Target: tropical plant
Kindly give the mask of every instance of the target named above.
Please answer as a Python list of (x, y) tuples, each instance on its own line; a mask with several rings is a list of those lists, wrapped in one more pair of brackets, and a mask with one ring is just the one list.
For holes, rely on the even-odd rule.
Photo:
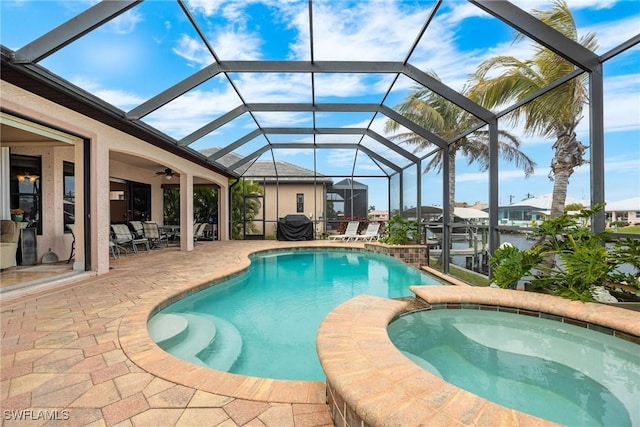
[(164, 218), (163, 220), (164, 224), (176, 224), (176, 225), (180, 223), (180, 193), (179, 188), (166, 188), (163, 193), (163, 212)]
[(217, 190), (211, 187), (197, 186), (199, 187), (194, 187), (194, 199), (193, 203), (194, 219), (195, 222), (208, 223), (213, 220), (217, 221), (218, 203), (218, 195)]
[[(510, 122), (515, 124), (524, 121), (525, 134), (555, 138), (553, 157), (549, 177), (554, 183), (550, 216), (555, 219), (564, 212), (569, 179), (576, 168), (586, 162), (583, 155), (587, 147), (577, 140), (575, 130), (581, 119), (582, 110), (588, 99), (586, 73), (574, 79), (516, 109), (506, 117)], [(471, 99), (488, 108), (492, 108), (526, 99), (555, 81), (575, 71), (576, 66), (548, 49), (537, 45), (530, 60), (520, 60), (511, 56), (500, 56), (489, 59), (480, 65), (471, 80), (468, 95)], [(552, 8), (548, 11), (533, 10), (532, 15), (572, 40), (593, 51), (597, 48), (597, 41), (594, 33), (589, 33), (578, 39), (576, 24), (565, 0), (554, 0)], [(514, 43), (523, 39), (523, 35), (519, 33), (514, 39)]]
[(231, 216), (232, 222), (231, 231), (234, 239), (243, 239), (247, 231), (252, 232), (258, 231), (253, 222), (254, 219), (260, 211), (262, 206), (258, 198), (245, 196), (257, 196), (263, 194), (263, 188), (256, 182), (251, 180), (242, 179), (231, 182)]
[[(401, 114), (418, 125), (446, 140), (451, 141), (468, 129), (475, 123), (473, 116), (461, 108), (427, 89), (418, 87), (414, 89), (410, 95), (400, 104), (396, 107)], [(450, 170), (449, 195), (449, 210), (450, 214), (449, 223), (453, 222), (453, 217), (455, 198), (455, 161), (458, 151), (467, 158), (469, 164), (478, 163), (481, 170), (486, 171), (489, 166), (489, 135), (487, 130), (478, 130), (458, 140), (449, 146), (449, 156), (445, 159), (443, 150), (438, 150), (430, 159), (425, 166), (424, 173), (431, 171), (440, 172), (447, 161)], [(530, 176), (534, 172), (535, 162), (519, 150), (520, 142), (517, 137), (505, 131), (499, 131), (498, 140), (500, 156), (507, 161), (514, 162), (517, 167), (522, 168), (526, 177)], [(407, 131), (392, 135), (391, 139), (415, 146), (419, 149), (430, 148), (433, 144), (414, 132)], [(396, 132), (401, 127), (398, 122), (390, 120), (385, 123), (385, 132)], [(435, 73), (430, 73), (434, 78), (439, 79)]]
[(571, 204), (567, 204), (564, 209), (565, 212), (575, 211), (579, 211), (585, 208), (581, 203), (569, 203)]
[[(604, 204), (600, 204), (591, 209), (583, 209), (576, 214), (563, 214), (555, 218), (544, 221), (533, 233), (539, 238), (531, 249), (521, 250), (509, 245), (503, 245), (495, 251), (489, 262), (492, 267), (494, 283), (503, 288), (512, 287), (520, 281), (527, 281), (534, 289), (547, 289), (553, 293), (573, 300), (592, 301), (594, 292), (600, 287), (623, 284), (640, 290), (640, 241), (633, 239), (613, 240), (610, 232), (595, 233), (586, 225), (593, 215), (603, 209)], [(547, 262), (550, 258), (558, 261), (549, 266)], [(620, 269), (624, 264), (627, 269)]]
[[(209, 222), (217, 219), (218, 203), (218, 196), (216, 188), (198, 186), (193, 189), (193, 213), (195, 222)], [(164, 224), (180, 224), (180, 192), (179, 188), (168, 188), (164, 190), (163, 206)]]
[(411, 243), (418, 235), (418, 226), (416, 222), (408, 220), (398, 215), (394, 215), (387, 223), (385, 237), (378, 239), (383, 243), (394, 245), (401, 245)]

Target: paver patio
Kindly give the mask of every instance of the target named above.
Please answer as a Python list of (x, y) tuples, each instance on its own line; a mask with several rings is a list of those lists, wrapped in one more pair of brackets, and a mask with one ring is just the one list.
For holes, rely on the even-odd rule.
[[(248, 253), (277, 247), (304, 246), (326, 246), (327, 242), (228, 241), (199, 243), (192, 252), (181, 252), (175, 247), (113, 259), (111, 273), (43, 290), (30, 289), (2, 294), (1, 319), (1, 370), (0, 395), (4, 426), (72, 425), (77, 426), (324, 426), (332, 423), (325, 401), (324, 383), (269, 381), (268, 393), (249, 399), (237, 398), (238, 393), (256, 381), (245, 376), (242, 384), (210, 384), (216, 379), (214, 370), (207, 387), (192, 386), (196, 378), (188, 373), (195, 366), (175, 359), (155, 346), (154, 355), (163, 354), (163, 375), (154, 374), (140, 367), (128, 354), (137, 354), (123, 346), (123, 329), (131, 330), (125, 319), (145, 317), (158, 304), (172, 295), (197, 285), (238, 271), (248, 266)], [(268, 400), (275, 392), (279, 399)], [(138, 332), (146, 336), (144, 326)], [(225, 386), (232, 392), (225, 396)], [(172, 382), (162, 377), (176, 378)], [(220, 391), (210, 392), (213, 387)]]

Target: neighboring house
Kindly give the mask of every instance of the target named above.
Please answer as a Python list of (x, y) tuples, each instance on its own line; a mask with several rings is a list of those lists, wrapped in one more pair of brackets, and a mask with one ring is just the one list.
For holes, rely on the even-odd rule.
[[(244, 170), (234, 170), (244, 178), (252, 180), (260, 184), (264, 190), (264, 194), (259, 197), (263, 210), (257, 220), (253, 220), (254, 231), (247, 235), (256, 238), (272, 237), (276, 235), (276, 228), (279, 219), (291, 214), (303, 214), (314, 222), (314, 229), (317, 237), (321, 236), (326, 231), (326, 213), (325, 202), (328, 188), (333, 182), (331, 178), (320, 175), (315, 175), (313, 171), (287, 162), (277, 161), (256, 161)], [(233, 153), (229, 153), (219, 159), (219, 163), (227, 167), (241, 160), (242, 157)], [(209, 156), (218, 151), (218, 147), (201, 151), (202, 155)]]
[(337, 221), (348, 218), (364, 219), (368, 217), (368, 186), (350, 178), (346, 178), (328, 187), (328, 194), (329, 200), (333, 200), (333, 211), (336, 215), (327, 219), (331, 221)]
[(615, 222), (626, 222), (632, 225), (640, 224), (640, 197), (636, 197), (614, 202), (607, 202), (605, 209), (607, 223), (611, 224)]
[(368, 213), (368, 217), (369, 221), (379, 221), (379, 222), (383, 221), (385, 222), (389, 220), (389, 213), (390, 212), (386, 211), (373, 210)]
[[(498, 206), (498, 223), (501, 225), (510, 225), (529, 226), (534, 225), (543, 220), (550, 214), (552, 198), (552, 193), (530, 198), (505, 206)], [(586, 200), (582, 200), (566, 197), (566, 204), (580, 204), (585, 207), (589, 206), (590, 202)]]
[(488, 223), (489, 215), (488, 213), (482, 210), (472, 207), (460, 207), (456, 206), (454, 209), (454, 216), (458, 217), (462, 219), (471, 223), (480, 223), (484, 224)]

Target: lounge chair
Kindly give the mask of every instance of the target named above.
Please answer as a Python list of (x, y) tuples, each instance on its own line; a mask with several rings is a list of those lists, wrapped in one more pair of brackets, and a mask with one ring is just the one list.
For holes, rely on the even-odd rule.
[(129, 227), (125, 224), (111, 224), (111, 228), (114, 236), (114, 242), (116, 245), (123, 246), (127, 245), (131, 246), (134, 253), (138, 253), (137, 249), (137, 245), (144, 245), (147, 251), (150, 251), (149, 240), (146, 238), (138, 238), (134, 237)]
[(144, 230), (143, 226), (142, 221), (136, 220), (131, 220), (133, 221), (129, 221), (129, 226), (135, 238), (141, 238), (145, 237), (144, 234)]
[(0, 269), (2, 269), (17, 266), (16, 255), (20, 233), (20, 227), (18, 223), (10, 220), (0, 220)]
[(194, 227), (194, 243), (195, 243), (200, 240), (204, 240), (205, 238), (205, 231), (208, 225), (207, 223), (197, 223)]
[(144, 235), (144, 237), (148, 239), (150, 244), (152, 248), (159, 248), (161, 243), (166, 247), (168, 247), (168, 235), (165, 233), (160, 231), (159, 225), (155, 222), (151, 222), (147, 221), (147, 222), (142, 223)]
[(357, 234), (360, 223), (357, 221), (350, 221), (347, 225), (346, 229), (344, 234), (334, 235), (329, 236), (329, 240), (336, 240), (349, 241), (354, 238)]
[(359, 240), (370, 241), (378, 240), (378, 236), (380, 225), (379, 223), (369, 223), (366, 230), (364, 234), (360, 235), (356, 235), (353, 239), (357, 241)]
[(110, 252), (114, 259), (118, 258), (121, 252), (122, 252), (126, 255), (128, 255), (128, 250), (124, 247), (115, 243), (114, 238), (115, 237), (111, 236), (109, 242), (109, 246)]

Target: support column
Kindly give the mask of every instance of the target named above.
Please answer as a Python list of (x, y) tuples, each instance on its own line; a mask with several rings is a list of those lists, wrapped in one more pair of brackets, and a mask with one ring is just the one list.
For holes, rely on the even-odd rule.
[(7, 147), (0, 147), (0, 219), (10, 219), (10, 149)]
[(442, 272), (445, 274), (449, 274), (450, 244), (450, 232), (451, 230), (449, 221), (450, 213), (450, 203), (449, 192), (451, 175), (451, 171), (449, 165), (449, 159), (450, 149), (448, 145), (443, 148), (443, 162), (442, 160), (443, 168), (443, 199), (442, 214), (443, 218), (442, 225)]
[(186, 172), (180, 174), (180, 247), (182, 251), (189, 251), (193, 250), (194, 243), (193, 238), (194, 233), (193, 226), (193, 175)]
[[(602, 64), (598, 64), (590, 74), (589, 79), (590, 149), (590, 199), (591, 207), (597, 204), (605, 202), (604, 177), (604, 140), (603, 107), (603, 87)], [(591, 225), (592, 229), (595, 233), (604, 232), (606, 224), (606, 218), (605, 211), (603, 210), (593, 216)]]
[[(489, 253), (493, 254), (499, 243), (498, 221), (499, 187), (498, 189), (499, 169), (498, 167), (499, 163), (498, 131), (497, 118), (488, 124), (489, 128), (489, 217), (489, 228), (488, 233)], [(489, 273), (490, 278), (492, 273), (490, 268)]]

